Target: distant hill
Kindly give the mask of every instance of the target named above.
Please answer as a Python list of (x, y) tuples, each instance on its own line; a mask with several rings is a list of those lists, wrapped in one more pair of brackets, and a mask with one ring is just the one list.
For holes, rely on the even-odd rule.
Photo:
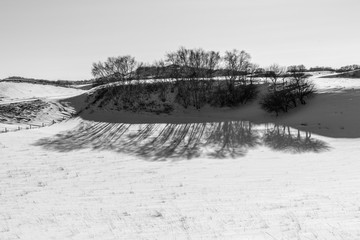
[(83, 90), (73, 87), (69, 87), (65, 88), (61, 86), (52, 85), (48, 84), (35, 84), (27, 82), (9, 81), (0, 81), (0, 102), (15, 102), (11, 100), (19, 101), (27, 99), (48, 98), (65, 98), (69, 96), (72, 96), (80, 94), (84, 92)]
[(324, 76), (321, 78), (360, 78), (360, 69), (352, 71), (351, 71), (337, 74), (329, 76)]
[(52, 80), (38, 79), (28, 78), (15, 76), (11, 76), (13, 77), (10, 77), (0, 80), (0, 82), (4, 81), (9, 82), (28, 83), (38, 84), (47, 85), (52, 85), (64, 87), (70, 87), (78, 85), (88, 84), (92, 84), (94, 81), (95, 80), (82, 80), (76, 81), (64, 80), (50, 81)]

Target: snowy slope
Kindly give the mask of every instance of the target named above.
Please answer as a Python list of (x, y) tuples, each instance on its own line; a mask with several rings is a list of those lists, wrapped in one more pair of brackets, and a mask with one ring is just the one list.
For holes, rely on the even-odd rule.
[(84, 92), (84, 90), (71, 88), (67, 88), (49, 85), (25, 83), (8, 82), (2, 81), (4, 82), (0, 82), (0, 104), (3, 103), (26, 100), (26, 99), (45, 98), (51, 98), (53, 99), (70, 97), (76, 95), (80, 94)]
[[(81, 116), (87, 119), (74, 118), (43, 128), (4, 133), (0, 133), (0, 239), (201, 239), (344, 239), (349, 240), (360, 239), (360, 160), (359, 116), (360, 93), (354, 82), (341, 85), (338, 79), (331, 79), (332, 83), (323, 84), (323, 92), (305, 106), (278, 118), (263, 113), (256, 103), (235, 110), (227, 109), (215, 113), (208, 109), (201, 113), (187, 112), (172, 116), (151, 118), (147, 116), (100, 111)], [(30, 92), (37, 91), (36, 97), (42, 94), (46, 100), (54, 97), (32, 85), (25, 95), (32, 99)], [(82, 108), (85, 95), (65, 100), (78, 108)], [(72, 89), (62, 89), (52, 90), (54, 95), (59, 98), (67, 95)], [(54, 107), (54, 114), (69, 110)], [(241, 119), (250, 120), (259, 124), (237, 121)], [(14, 93), (13, 98), (21, 99), (23, 95)], [(45, 119), (47, 114), (39, 115), (39, 119)], [(337, 82), (341, 88), (337, 91)]]
[[(332, 149), (319, 153), (294, 154), (275, 151), (261, 145), (249, 150), (245, 156), (232, 159), (194, 158), (189, 160), (165, 161), (147, 161), (136, 156), (117, 152), (110, 149), (104, 150), (94, 148), (90, 145), (61, 151), (49, 148), (45, 145), (38, 145), (44, 139), (57, 139), (57, 134), (67, 132), (82, 124), (82, 120), (73, 120), (45, 128), (5, 134), (0, 134), (0, 150), (1, 154), (0, 169), (0, 239), (182, 239), (358, 239), (360, 235), (360, 199), (359, 156), (360, 152), (359, 139), (335, 139), (312, 136), (327, 143)], [(94, 139), (89, 141), (102, 141), (106, 143), (108, 139)], [(85, 138), (78, 141), (87, 141)]]
[[(22, 129), (39, 126), (48, 125), (61, 120), (69, 118), (75, 111), (73, 108), (59, 102), (59, 100), (80, 95), (86, 92), (86, 91), (79, 89), (61, 87), (50, 85), (35, 84), (27, 83), (2, 81), (0, 84), (0, 132)], [(33, 109), (33, 112), (29, 112), (29, 109)]]
[(336, 91), (345, 90), (360, 89), (360, 79), (356, 79), (352, 78), (353, 79), (345, 78), (317, 78), (313, 80), (319, 92), (332, 92)]

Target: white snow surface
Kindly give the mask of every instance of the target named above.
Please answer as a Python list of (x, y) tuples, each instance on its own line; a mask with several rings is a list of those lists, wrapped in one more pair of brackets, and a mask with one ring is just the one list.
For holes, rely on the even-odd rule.
[[(301, 141), (297, 139), (298, 130), (280, 127), (272, 133), (284, 131), (292, 136), (284, 134), (282, 139), (272, 138), (267, 142), (260, 139), (258, 144), (245, 144), (239, 150), (235, 144), (243, 141), (242, 127), (236, 135), (226, 135), (223, 130), (228, 129), (230, 133), (234, 129), (225, 124), (214, 123), (180, 124), (127, 124), (87, 121), (80, 118), (73, 118), (48, 127), (0, 134), (0, 239), (195, 239), (360, 239), (360, 138), (332, 138), (301, 132)], [(173, 152), (168, 152), (166, 147), (175, 144), (188, 153), (199, 152), (192, 157), (182, 156), (157, 158), (154, 154), (172, 156)], [(220, 147), (219, 142), (226, 143), (226, 151), (236, 150), (234, 155), (221, 158), (208, 154)], [(246, 130), (259, 131), (260, 137), (275, 125), (252, 125), (239, 123)], [(190, 149), (186, 143), (198, 133), (197, 129), (203, 129), (205, 137), (198, 137), (200, 149)], [(333, 83), (327, 91), (332, 91), (339, 79), (330, 79)], [(357, 85), (338, 85), (345, 89), (355, 89)], [(180, 132), (187, 125), (191, 131)], [(68, 92), (64, 91), (55, 96), (65, 96)], [(214, 137), (210, 142), (207, 133)], [(51, 94), (43, 94), (51, 99)]]
[(348, 89), (350, 90), (353, 89), (360, 89), (360, 79), (354, 78), (317, 78), (313, 80), (319, 92), (340, 91)]
[(60, 87), (51, 85), (35, 84), (30, 83), (26, 83), (10, 82), (2, 81), (0, 84), (0, 104), (3, 104), (11, 102), (30, 101), (38, 98), (55, 99), (60, 99), (69, 97), (77, 95), (82, 93), (86, 91), (80, 89)]

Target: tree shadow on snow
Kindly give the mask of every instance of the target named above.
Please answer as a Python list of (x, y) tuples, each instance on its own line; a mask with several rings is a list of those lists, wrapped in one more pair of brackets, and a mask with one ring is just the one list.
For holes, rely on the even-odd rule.
[(275, 150), (295, 152), (319, 152), (330, 149), (325, 142), (311, 138), (311, 134), (307, 133), (300, 133), (295, 136), (290, 132), (290, 128), (283, 128), (288, 130), (288, 132), (281, 130), (281, 127), (275, 126), (265, 129), (259, 129), (257, 125), (243, 121), (231, 121), (198, 123), (176, 124), (130, 124), (95, 122), (90, 122), (84, 121), (72, 130), (60, 133), (51, 138), (45, 138), (41, 139), (34, 144), (37, 146), (41, 146), (48, 149), (64, 152), (81, 149), (108, 150), (137, 156), (145, 159), (154, 161), (158, 160), (187, 158), (188, 159), (199, 157), (224, 158), (232, 158), (245, 156), (249, 149), (255, 148), (261, 145), (265, 145)]
[(293, 153), (297, 153), (314, 152), (316, 153), (328, 150), (331, 148), (323, 141), (313, 138), (312, 137), (310, 132), (303, 132), (299, 130), (294, 130), (287, 126), (280, 126), (276, 125), (270, 128), (266, 128), (263, 136), (263, 143), (270, 148), (277, 151), (281, 151)]

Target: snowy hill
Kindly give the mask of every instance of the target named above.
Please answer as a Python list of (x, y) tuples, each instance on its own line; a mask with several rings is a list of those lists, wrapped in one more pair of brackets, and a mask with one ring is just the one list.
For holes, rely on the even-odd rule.
[(61, 87), (57, 86), (49, 85), (38, 84), (26, 83), (22, 83), (2, 81), (0, 84), (0, 104), (6, 101), (8, 102), (16, 100), (21, 100), (38, 98), (57, 99), (64, 98), (72, 96), (77, 95), (85, 91), (78, 89)]
[(88, 91), (31, 84), (0, 83), (5, 117), (10, 121), (18, 121), (11, 116), (17, 115), (34, 122), (71, 112), (80, 114), (75, 117), (70, 114), (65, 121), (59, 121), (50, 126), (22, 131), (0, 133), (0, 239), (197, 239), (358, 239), (360, 235), (359, 211), (360, 185), (359, 169), (360, 141), (359, 121), (360, 89), (354, 80), (314, 78), (320, 92), (308, 104), (276, 118), (262, 111), (256, 102), (234, 109), (205, 108), (200, 111), (190, 109), (166, 115), (149, 113), (145, 114), (102, 109), (87, 102)]
[(68, 88), (51, 85), (36, 84), (32, 83), (12, 82), (2, 81), (0, 84), (0, 128), (2, 132), (4, 129), (11, 130), (22, 128), (28, 128), (31, 126), (41, 126), (45, 124), (50, 124), (64, 119), (68, 119), (71, 115), (75, 113), (73, 108), (69, 108), (66, 104), (61, 104), (58, 100), (65, 98), (75, 96), (83, 93), (86, 91), (72, 88)]
[(360, 69), (358, 70), (356, 70), (342, 73), (334, 74), (330, 76), (326, 76), (324, 77), (337, 78), (352, 78), (359, 79), (360, 77)]

